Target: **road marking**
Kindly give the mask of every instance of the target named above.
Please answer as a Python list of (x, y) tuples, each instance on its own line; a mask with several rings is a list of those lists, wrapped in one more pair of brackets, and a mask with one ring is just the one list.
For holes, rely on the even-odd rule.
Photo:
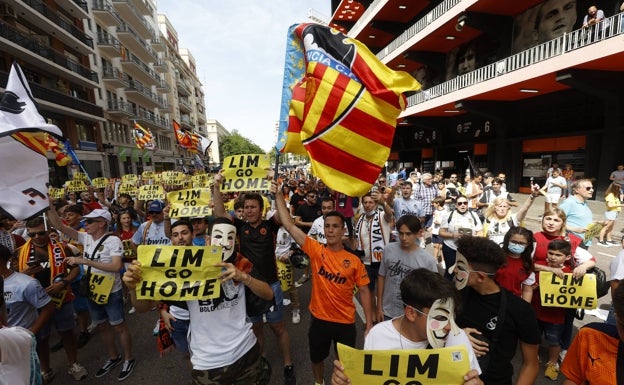
[(615, 258), (616, 256), (609, 254), (601, 252), (596, 253), (598, 254), (612, 258)]

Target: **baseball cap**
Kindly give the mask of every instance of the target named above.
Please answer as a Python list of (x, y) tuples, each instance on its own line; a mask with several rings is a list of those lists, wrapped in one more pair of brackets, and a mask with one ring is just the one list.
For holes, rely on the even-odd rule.
[(83, 216), (83, 219), (96, 218), (102, 218), (106, 220), (107, 221), (111, 221), (111, 215), (108, 210), (100, 209), (95, 209), (88, 214)]
[(162, 201), (158, 200), (155, 200), (151, 202), (148, 207), (148, 212), (162, 212), (164, 208), (164, 204)]

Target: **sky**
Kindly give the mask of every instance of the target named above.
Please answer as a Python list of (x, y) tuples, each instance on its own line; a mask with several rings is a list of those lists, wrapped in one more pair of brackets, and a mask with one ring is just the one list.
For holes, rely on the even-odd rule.
[(182, 0), (157, 0), (157, 12), (166, 15), (178, 34), (179, 47), (189, 49), (196, 62), (198, 76), (203, 85), (207, 115), (207, 119), (215, 119), (229, 131), (235, 130), (267, 151), (276, 144), (275, 124), (279, 116), (287, 30), (290, 25), (310, 21), (307, 16), (310, 8), (327, 19), (331, 16), (331, 0)]

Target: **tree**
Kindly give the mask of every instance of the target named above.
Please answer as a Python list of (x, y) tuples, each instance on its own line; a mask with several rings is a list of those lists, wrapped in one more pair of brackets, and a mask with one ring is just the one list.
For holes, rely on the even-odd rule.
[(232, 155), (253, 154), (264, 154), (265, 152), (262, 148), (247, 138), (242, 136), (237, 130), (233, 130), (231, 135), (223, 137), (219, 142), (219, 150), (222, 159)]

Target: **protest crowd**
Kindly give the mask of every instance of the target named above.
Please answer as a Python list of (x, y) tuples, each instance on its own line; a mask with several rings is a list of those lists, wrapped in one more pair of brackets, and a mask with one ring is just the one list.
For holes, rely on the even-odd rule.
[[(418, 352), (423, 369), (408, 378), (439, 370), (438, 378), (465, 384), (510, 384), (514, 375), (517, 384), (533, 384), (540, 375), (554, 381), (564, 377), (566, 384), (615, 383), (618, 348), (624, 338), (624, 284), (624, 251), (620, 250), (607, 273), (600, 270), (587, 247), (598, 238), (599, 246), (623, 245), (610, 238), (615, 217), (621, 209), (618, 179), (607, 190), (605, 221), (594, 222), (586, 201), (593, 195), (593, 181), (586, 179), (537, 186), (533, 185), (529, 197), (518, 202), (506, 188), (504, 174), (467, 175), (463, 184), (455, 173), (448, 175), (388, 170), (381, 174), (369, 192), (356, 198), (332, 190), (306, 168), (282, 169), (270, 178), (261, 164), (258, 171), (239, 173), (227, 169), (217, 174), (169, 172), (125, 176), (120, 180), (92, 179), (78, 173), (63, 187), (49, 189), (49, 209), (44, 215), (22, 222), (3, 217), (0, 223), (0, 272), (4, 284), (0, 336), (2, 358), (20, 340), (28, 342), (27, 360), (1, 366), (9, 378), (40, 377), (44, 383), (50, 383), (63, 365), (75, 380), (115, 375), (120, 382), (131, 376), (136, 364), (127, 318), (136, 312), (158, 312), (157, 349), (161, 356), (175, 349), (188, 359), (193, 384), (266, 384), (270, 379), (290, 385), (298, 383), (295, 368), (310, 364), (314, 378), (299, 378), (299, 382), (325, 384), (325, 364), (333, 368), (331, 384), (365, 383), (372, 370), (364, 370), (352, 351), (341, 361), (341, 354), (356, 346), (357, 324), (354, 297), (364, 312), (364, 351), (380, 351), (368, 359), (383, 360), (383, 350)], [(580, 310), (594, 308), (599, 296), (612, 295), (613, 304), (606, 323), (590, 323), (573, 334), (573, 320)], [(287, 324), (308, 324), (309, 362), (293, 362)], [(102, 345), (101, 368), (89, 374), (80, 360), (80, 348), (98, 338)], [(523, 227), (527, 212), (536, 200), (545, 201), (540, 232)], [(263, 350), (266, 338), (276, 338), (284, 367), (270, 369)], [(463, 356), (462, 365), (443, 359), (437, 368), (427, 367), (428, 358), (439, 355), (440, 349), (453, 349)], [(300, 307), (299, 287), (312, 284), (308, 312)], [(66, 362), (50, 362), (50, 351), (65, 350)], [(242, 155), (236, 164), (256, 164), (251, 155)], [(327, 362), (332, 344), (338, 360)], [(33, 375), (31, 362), (37, 362), (39, 372)], [(511, 363), (520, 354), (520, 367)], [(272, 333), (264, 335), (265, 323)]]

